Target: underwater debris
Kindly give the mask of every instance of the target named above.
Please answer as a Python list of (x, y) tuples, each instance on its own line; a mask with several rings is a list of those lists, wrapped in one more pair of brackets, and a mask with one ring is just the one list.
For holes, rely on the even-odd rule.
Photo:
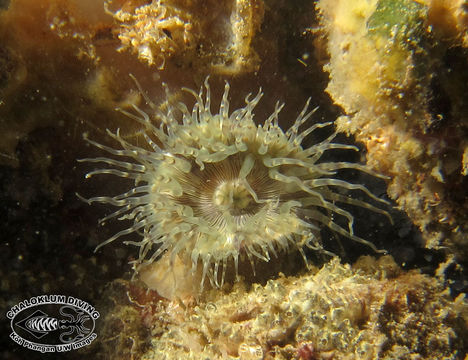
[(292, 126), (285, 132), (278, 126), (278, 116), (283, 106), (277, 103), (274, 112), (261, 124), (255, 125), (253, 110), (263, 95), (261, 89), (253, 99), (250, 94), (245, 97), (246, 106), (229, 112), (229, 85), (227, 81), (218, 113), (212, 114), (210, 88), (207, 78), (199, 93), (186, 89), (197, 100), (191, 111), (183, 102), (174, 106), (166, 100), (164, 113), (147, 99), (148, 104), (153, 107), (155, 120), (135, 105), (135, 113), (119, 110), (145, 127), (146, 147), (132, 145), (118, 133), (107, 132), (123, 149), (114, 149), (85, 138), (89, 143), (117, 157), (131, 159), (126, 161), (103, 157), (83, 159), (79, 161), (108, 164), (113, 168), (99, 168), (89, 173), (86, 178), (103, 173), (136, 180), (135, 186), (125, 193), (112, 197), (94, 197), (86, 201), (90, 204), (96, 202), (118, 206), (118, 210), (102, 219), (101, 223), (113, 218), (133, 220), (134, 224), (100, 244), (99, 248), (125, 235), (135, 232), (143, 233), (142, 241), (125, 241), (140, 248), (139, 259), (134, 265), (138, 271), (142, 265), (151, 264), (165, 254), (170, 257), (169, 264), (174, 265), (177, 257), (190, 266), (193, 275), (201, 265), (201, 289), (207, 276), (212, 286), (220, 287), (224, 284), (227, 267), (233, 265), (237, 277), (240, 258), (248, 257), (255, 275), (255, 260), (269, 261), (271, 256), (298, 250), (307, 264), (304, 247), (327, 253), (322, 247), (320, 237), (320, 226), (325, 226), (337, 233), (380, 252), (374, 244), (355, 235), (353, 231), (354, 216), (336, 203), (361, 207), (390, 217), (387, 212), (367, 202), (347, 196), (343, 192), (358, 190), (377, 203), (388, 203), (373, 194), (363, 185), (346, 182), (335, 177), (338, 170), (351, 169), (379, 176), (364, 165), (356, 163), (320, 161), (323, 154), (335, 149), (358, 150), (355, 146), (332, 142), (337, 132), (307, 148), (300, 146), (304, 139), (317, 129), (333, 125), (329, 122), (305, 125), (315, 110), (308, 111), (309, 100)]

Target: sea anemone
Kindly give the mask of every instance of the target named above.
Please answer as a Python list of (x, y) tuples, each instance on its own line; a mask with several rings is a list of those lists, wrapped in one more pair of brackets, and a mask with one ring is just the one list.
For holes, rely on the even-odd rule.
[(321, 161), (323, 153), (337, 149), (359, 150), (355, 146), (331, 142), (337, 133), (307, 148), (300, 146), (304, 139), (317, 129), (330, 126), (332, 122), (316, 123), (301, 129), (316, 110), (308, 111), (309, 100), (290, 128), (285, 132), (278, 126), (278, 117), (283, 105), (277, 104), (272, 114), (261, 124), (255, 124), (253, 111), (263, 95), (261, 89), (253, 99), (250, 93), (245, 99), (246, 106), (230, 112), (228, 97), (230, 85), (226, 82), (218, 113), (211, 113), (210, 88), (207, 78), (199, 93), (189, 89), (183, 89), (194, 96), (195, 102), (191, 112), (183, 102), (174, 105), (168, 100), (158, 108), (140, 91), (154, 112), (154, 119), (135, 105), (135, 113), (119, 110), (144, 126), (145, 148), (129, 143), (118, 133), (107, 132), (122, 148), (117, 150), (86, 138), (89, 143), (125, 161), (104, 157), (80, 160), (95, 163), (103, 163), (112, 167), (91, 171), (86, 178), (99, 174), (109, 174), (135, 180), (135, 186), (125, 193), (112, 197), (94, 197), (85, 201), (115, 205), (118, 210), (100, 220), (101, 223), (112, 218), (133, 220), (133, 225), (119, 232), (99, 245), (97, 249), (125, 235), (135, 232), (142, 234), (141, 242), (126, 241), (139, 247), (139, 264), (150, 264), (167, 253), (173, 264), (177, 256), (185, 257), (195, 273), (201, 267), (201, 289), (207, 276), (214, 287), (223, 286), (227, 267), (233, 264), (237, 276), (240, 256), (249, 260), (255, 273), (254, 260), (270, 261), (271, 253), (275, 256), (297, 249), (308, 264), (304, 247), (327, 253), (321, 245), (320, 226), (325, 226), (335, 232), (380, 252), (372, 243), (353, 234), (353, 214), (335, 204), (342, 203), (362, 207), (388, 216), (387, 212), (369, 203), (346, 195), (346, 191), (359, 190), (376, 202), (387, 203), (368, 190), (364, 185), (350, 183), (336, 178), (337, 170), (352, 169), (378, 176), (363, 164)]

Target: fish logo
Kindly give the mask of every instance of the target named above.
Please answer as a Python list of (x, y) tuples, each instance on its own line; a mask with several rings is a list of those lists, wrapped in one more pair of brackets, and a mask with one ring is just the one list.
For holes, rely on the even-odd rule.
[[(17, 322), (16, 325), (22, 328), (37, 339), (41, 338), (53, 331), (61, 331), (59, 338), (64, 343), (69, 343), (85, 337), (92, 330), (84, 325), (85, 321), (90, 321), (91, 317), (82, 310), (71, 306), (66, 305), (59, 308), (60, 314), (67, 318), (68, 320), (51, 317), (43, 311), (39, 310), (22, 320)], [(73, 312), (68, 314), (65, 310)], [(75, 312), (76, 316), (72, 313)], [(69, 336), (75, 334), (75, 336)]]
[(97, 336), (94, 332), (95, 322), (99, 315), (92, 305), (84, 301), (70, 296), (54, 295), (42, 295), (21, 302), (13, 307), (7, 312), (7, 316), (11, 321), (11, 327), (13, 331), (10, 335), (11, 339), (24, 347), (34, 350), (44, 352), (63, 352), (79, 348), (90, 344)]

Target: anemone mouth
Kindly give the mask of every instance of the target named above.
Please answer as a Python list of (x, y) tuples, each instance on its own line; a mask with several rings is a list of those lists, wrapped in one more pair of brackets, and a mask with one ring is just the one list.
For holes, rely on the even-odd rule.
[[(308, 111), (309, 100), (292, 126), (285, 132), (278, 126), (278, 117), (282, 106), (277, 104), (273, 113), (259, 126), (253, 120), (253, 110), (262, 97), (260, 90), (254, 98), (246, 97), (246, 106), (229, 113), (229, 84), (227, 84), (217, 113), (211, 113), (210, 87), (207, 80), (199, 93), (186, 89), (195, 97), (196, 103), (190, 112), (182, 102), (174, 106), (167, 101), (162, 108), (168, 109), (164, 114), (146, 98), (160, 124), (156, 126), (148, 114), (134, 106), (136, 113), (122, 112), (144, 126), (148, 149), (133, 145), (122, 138), (119, 133), (107, 132), (122, 146), (120, 151), (86, 139), (93, 145), (117, 157), (125, 157), (131, 161), (122, 161), (104, 157), (81, 160), (96, 163), (104, 163), (111, 167), (93, 171), (87, 175), (108, 174), (135, 180), (135, 187), (127, 192), (113, 197), (95, 197), (86, 201), (111, 204), (120, 208), (102, 220), (113, 218), (133, 220), (133, 225), (102, 243), (98, 248), (132, 232), (143, 233), (141, 242), (126, 242), (140, 247), (139, 263), (151, 263), (167, 252), (173, 261), (178, 254), (192, 262), (192, 272), (202, 265), (201, 288), (207, 276), (214, 287), (223, 286), (227, 264), (232, 261), (237, 276), (239, 256), (247, 256), (255, 273), (254, 259), (269, 261), (271, 255), (298, 249), (307, 265), (304, 247), (330, 254), (322, 247), (319, 234), (319, 226), (325, 226), (335, 232), (380, 252), (372, 243), (355, 235), (353, 229), (354, 217), (350, 212), (340, 207), (340, 203), (364, 208), (390, 217), (387, 212), (369, 202), (349, 197), (342, 192), (360, 191), (374, 202), (387, 203), (370, 192), (364, 185), (350, 183), (336, 178), (336, 172), (342, 169), (352, 169), (382, 177), (363, 165), (354, 163), (320, 161), (324, 153), (337, 149), (346, 150), (357, 150), (355, 146), (333, 143), (336, 133), (306, 149), (300, 144), (312, 132), (333, 123), (316, 123), (301, 129), (315, 111)], [(345, 220), (347, 227), (334, 219), (338, 217)]]
[(269, 200), (279, 199), (281, 193), (279, 184), (268, 176), (268, 169), (254, 160), (254, 167), (244, 179), (239, 176), (245, 157), (237, 154), (215, 164), (206, 164), (203, 170), (194, 164), (190, 173), (180, 175), (180, 182), (184, 189), (181, 197), (172, 198), (176, 203), (189, 206), (193, 209), (194, 215), (204, 218), (213, 226), (222, 227), (225, 222), (224, 217), (231, 216), (238, 225), (245, 223), (245, 219), (254, 215), (260, 211)]

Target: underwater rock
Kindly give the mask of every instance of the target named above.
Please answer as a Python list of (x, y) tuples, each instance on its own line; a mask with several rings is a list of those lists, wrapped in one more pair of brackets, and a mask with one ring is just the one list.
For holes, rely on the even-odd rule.
[[(468, 143), (468, 102), (466, 96), (468, 89), (468, 50), (462, 45), (466, 34), (466, 8), (459, 2), (448, 3), (443, 1), (384, 0), (362, 1), (323, 0), (316, 3), (321, 16), (323, 46), (328, 51), (330, 58), (324, 68), (331, 75), (327, 90), (335, 103), (343, 108), (345, 115), (337, 120), (337, 130), (356, 135), (357, 140), (366, 145), (368, 164), (378, 171), (392, 177), (387, 193), (422, 231), (424, 246), (428, 248), (449, 247), (462, 258), (468, 254), (468, 180), (466, 176), (466, 154)], [(450, 13), (461, 20), (446, 30)]]
[[(326, 267), (301, 276), (280, 278), (261, 285), (247, 285), (256, 280), (247, 277), (228, 292), (229, 285), (203, 295), (198, 304), (189, 295), (195, 293), (187, 277), (182, 284), (181, 302), (173, 293), (180, 290), (164, 276), (166, 268), (159, 267), (158, 295), (141, 284), (119, 280), (108, 286), (109, 280), (130, 275), (123, 273), (132, 259), (124, 246), (91, 256), (98, 241), (112, 236), (115, 226), (97, 227), (94, 222), (110, 208), (88, 207), (76, 198), (75, 191), (89, 194), (82, 181), (86, 168), (77, 165), (75, 159), (99, 155), (81, 139), (83, 132), (107, 146), (105, 128), (121, 128), (126, 140), (139, 142), (143, 130), (113, 108), (145, 107), (128, 74), (132, 72), (156, 103), (165, 98), (160, 83), (164, 80), (170, 88), (199, 87), (208, 72), (220, 75), (210, 77), (216, 89), (220, 87), (225, 74), (234, 89), (231, 104), (234, 109), (243, 105), (243, 94), (262, 86), (269, 95), (257, 109), (258, 116), (268, 116), (277, 100), (287, 102), (279, 127), (288, 130), (309, 95), (318, 104), (317, 119), (335, 119), (335, 112), (322, 92), (325, 77), (311, 55), (312, 48), (302, 30), (314, 16), (312, 2), (271, 0), (264, 9), (261, 1), (206, 0), (207, 7), (194, 8), (197, 1), (160, 1), (175, 7), (185, 23), (216, 24), (219, 31), (209, 30), (193, 36), (187, 46), (186, 53), (177, 48), (168, 50), (164, 70), (138, 57), (140, 53), (132, 48), (118, 50), (123, 44), (118, 34), (126, 34), (125, 26), (134, 24), (134, 19), (120, 21), (104, 11), (104, 0), (0, 0), (0, 164), (16, 165), (18, 169), (2, 168), (11, 177), (4, 178), (3, 234), (8, 240), (2, 244), (2, 302), (5, 308), (33, 293), (62, 292), (90, 299), (94, 305), (100, 299), (112, 303), (99, 323), (98, 342), (69, 356), (80, 358), (99, 349), (103, 358), (222, 358), (284, 358), (317, 359), (363, 358), (363, 351), (386, 358), (458, 358), (468, 350), (463, 337), (467, 330), (466, 301), (462, 295), (453, 300), (441, 280), (414, 272), (404, 273), (387, 257), (380, 261), (362, 260), (352, 268), (333, 262)], [(411, 68), (413, 54), (433, 53), (420, 84), (441, 90), (430, 106), (443, 110), (447, 98), (451, 98), (451, 117), (410, 117), (409, 125), (377, 123), (390, 137), (381, 149), (377, 140), (365, 142), (366, 121), (361, 139), (385, 172), (395, 158), (402, 166), (386, 173), (401, 172), (398, 186), (409, 186), (402, 195), (411, 196), (412, 172), (417, 170), (428, 198), (432, 193), (427, 188), (427, 178), (433, 178), (435, 203), (442, 195), (440, 214), (450, 205), (448, 217), (463, 220), (465, 185), (457, 181), (468, 169), (468, 143), (460, 138), (467, 122), (454, 115), (466, 113), (464, 63), (459, 61), (467, 44), (461, 35), (467, 24), (462, 2), (432, 1), (427, 11), (427, 22), (424, 7), (414, 6), (415, 12), (404, 20), (432, 26), (441, 47), (432, 48), (418, 42), (421, 31), (413, 33), (417, 51), (402, 48), (394, 52), (387, 75), (389, 82), (401, 83), (401, 74)], [(370, 67), (347, 74), (361, 92), (378, 101), (384, 115), (389, 106), (377, 80), (377, 86), (366, 88)], [(134, 15), (139, 8), (158, 2), (114, 0), (108, 10)], [(299, 254), (258, 265), (257, 274), (288, 262), (303, 268)], [(122, 189), (116, 182), (95, 180), (92, 185), (105, 195)], [(427, 204), (413, 196), (414, 206), (404, 205), (417, 224), (424, 221), (417, 212)], [(376, 14), (372, 23), (374, 44), (386, 39), (389, 29), (381, 29)], [(406, 111), (428, 95), (418, 86), (411, 97), (406, 91)], [(435, 82), (427, 80), (432, 68), (448, 61), (454, 71), (443, 70)], [(410, 162), (398, 152), (385, 153), (387, 147), (394, 149), (403, 142), (413, 158)], [(11, 343), (12, 351), (3, 350), (2, 354), (21, 357), (16, 344)], [(442, 10), (448, 19), (457, 18), (455, 27), (437, 15)], [(347, 103), (357, 98), (356, 91), (345, 94)], [(429, 160), (426, 172), (422, 160), (433, 157), (441, 162)], [(446, 224), (449, 245), (455, 243), (452, 236)], [(242, 265), (246, 272), (252, 272), (247, 259)], [(214, 9), (211, 19), (202, 17)], [(427, 231), (435, 228), (430, 218)], [(375, 236), (376, 245), (386, 243)], [(362, 96), (356, 109), (362, 111)], [(459, 292), (467, 286), (460, 280)], [(371, 59), (385, 59), (380, 53)], [(308, 75), (314, 82), (302, 81)], [(363, 24), (358, 13), (356, 24)], [(307, 147), (317, 139), (309, 139)], [(354, 14), (344, 11), (343, 17)], [(368, 55), (376, 50), (370, 46)]]
[[(13, 0), (6, 9), (0, 9), (0, 105), (0, 163), (19, 167), (19, 161), (15, 153), (19, 141), (39, 128), (54, 127), (63, 133), (74, 134), (83, 123), (89, 123), (88, 119), (99, 118), (96, 113), (109, 111), (109, 115), (100, 117), (102, 123), (115, 118), (112, 109), (120, 101), (117, 95), (112, 100), (98, 104), (100, 106), (88, 106), (92, 101), (94, 93), (88, 90), (88, 84), (93, 77), (96, 63), (95, 53), (96, 46), (102, 44), (102, 40), (97, 40), (105, 14), (101, 4), (101, 11), (96, 11), (96, 1), (55, 1)], [(127, 93), (120, 91), (124, 98)], [(117, 86), (115, 90), (122, 90)], [(89, 42), (92, 37), (94, 42)]]
[(105, 3), (107, 12), (113, 16), (119, 27), (115, 31), (122, 44), (118, 51), (129, 49), (136, 53), (141, 61), (163, 70), (168, 59), (174, 58), (175, 63), (181, 66), (190, 66), (198, 71), (207, 67), (212, 73), (236, 75), (246, 72), (250, 72), (258, 68), (259, 58), (251, 45), (253, 38), (260, 28), (263, 19), (264, 7), (262, 0), (202, 1), (173, 0), (167, 1), (153, 1), (147, 5), (145, 2), (125, 1), (118, 10), (109, 10), (114, 7), (114, 0), (110, 0)]
[(423, 0), (422, 2), (428, 6), (428, 23), (432, 26), (432, 30), (436, 32), (438, 38), (444, 39), (448, 39), (458, 45), (468, 47), (468, 6), (466, 0)]
[[(238, 75), (256, 71), (261, 60), (253, 48), (252, 42), (263, 20), (264, 6), (261, 0), (212, 1), (208, 2), (176, 1), (155, 2), (121, 1), (87, 0), (81, 1), (51, 0), (46, 2), (31, 0), (14, 0), (0, 8), (0, 114), (2, 118), (0, 125), (0, 163), (18, 166), (15, 150), (19, 140), (39, 127), (54, 126), (74, 133), (84, 122), (88, 128), (101, 131), (111, 124), (129, 129), (129, 125), (112, 110), (116, 107), (127, 108), (138, 101), (129, 73), (135, 75), (147, 89), (157, 81), (180, 86), (192, 83), (198, 75), (202, 80), (207, 74)], [(165, 62), (164, 71), (157, 70), (163, 57)], [(164, 92), (153, 91), (150, 95), (157, 97)], [(180, 20), (184, 23), (183, 30), (178, 31)]]
[[(244, 283), (237, 283), (230, 292), (215, 290), (205, 294), (197, 304), (163, 300), (153, 294), (142, 291), (138, 283), (119, 282), (117, 287), (111, 287), (107, 297), (116, 298), (116, 294), (123, 294), (110, 310), (111, 314), (121, 314), (110, 323), (105, 322), (105, 342), (109, 341), (106, 358), (120, 358), (119, 354), (128, 352), (129, 348), (141, 350), (133, 353), (136, 359), (290, 359), (298, 358), (333, 359), (458, 359), (468, 348), (464, 335), (468, 329), (468, 303), (463, 294), (453, 299), (440, 280), (415, 271), (403, 272), (389, 255), (378, 259), (362, 256), (354, 266), (343, 265), (335, 258), (321, 269), (295, 277), (280, 277), (263, 285), (253, 284), (249, 290)], [(119, 335), (106, 331), (117, 321), (123, 324)], [(135, 324), (140, 324), (145, 335), (135, 336)], [(122, 342), (132, 334), (132, 344)]]

